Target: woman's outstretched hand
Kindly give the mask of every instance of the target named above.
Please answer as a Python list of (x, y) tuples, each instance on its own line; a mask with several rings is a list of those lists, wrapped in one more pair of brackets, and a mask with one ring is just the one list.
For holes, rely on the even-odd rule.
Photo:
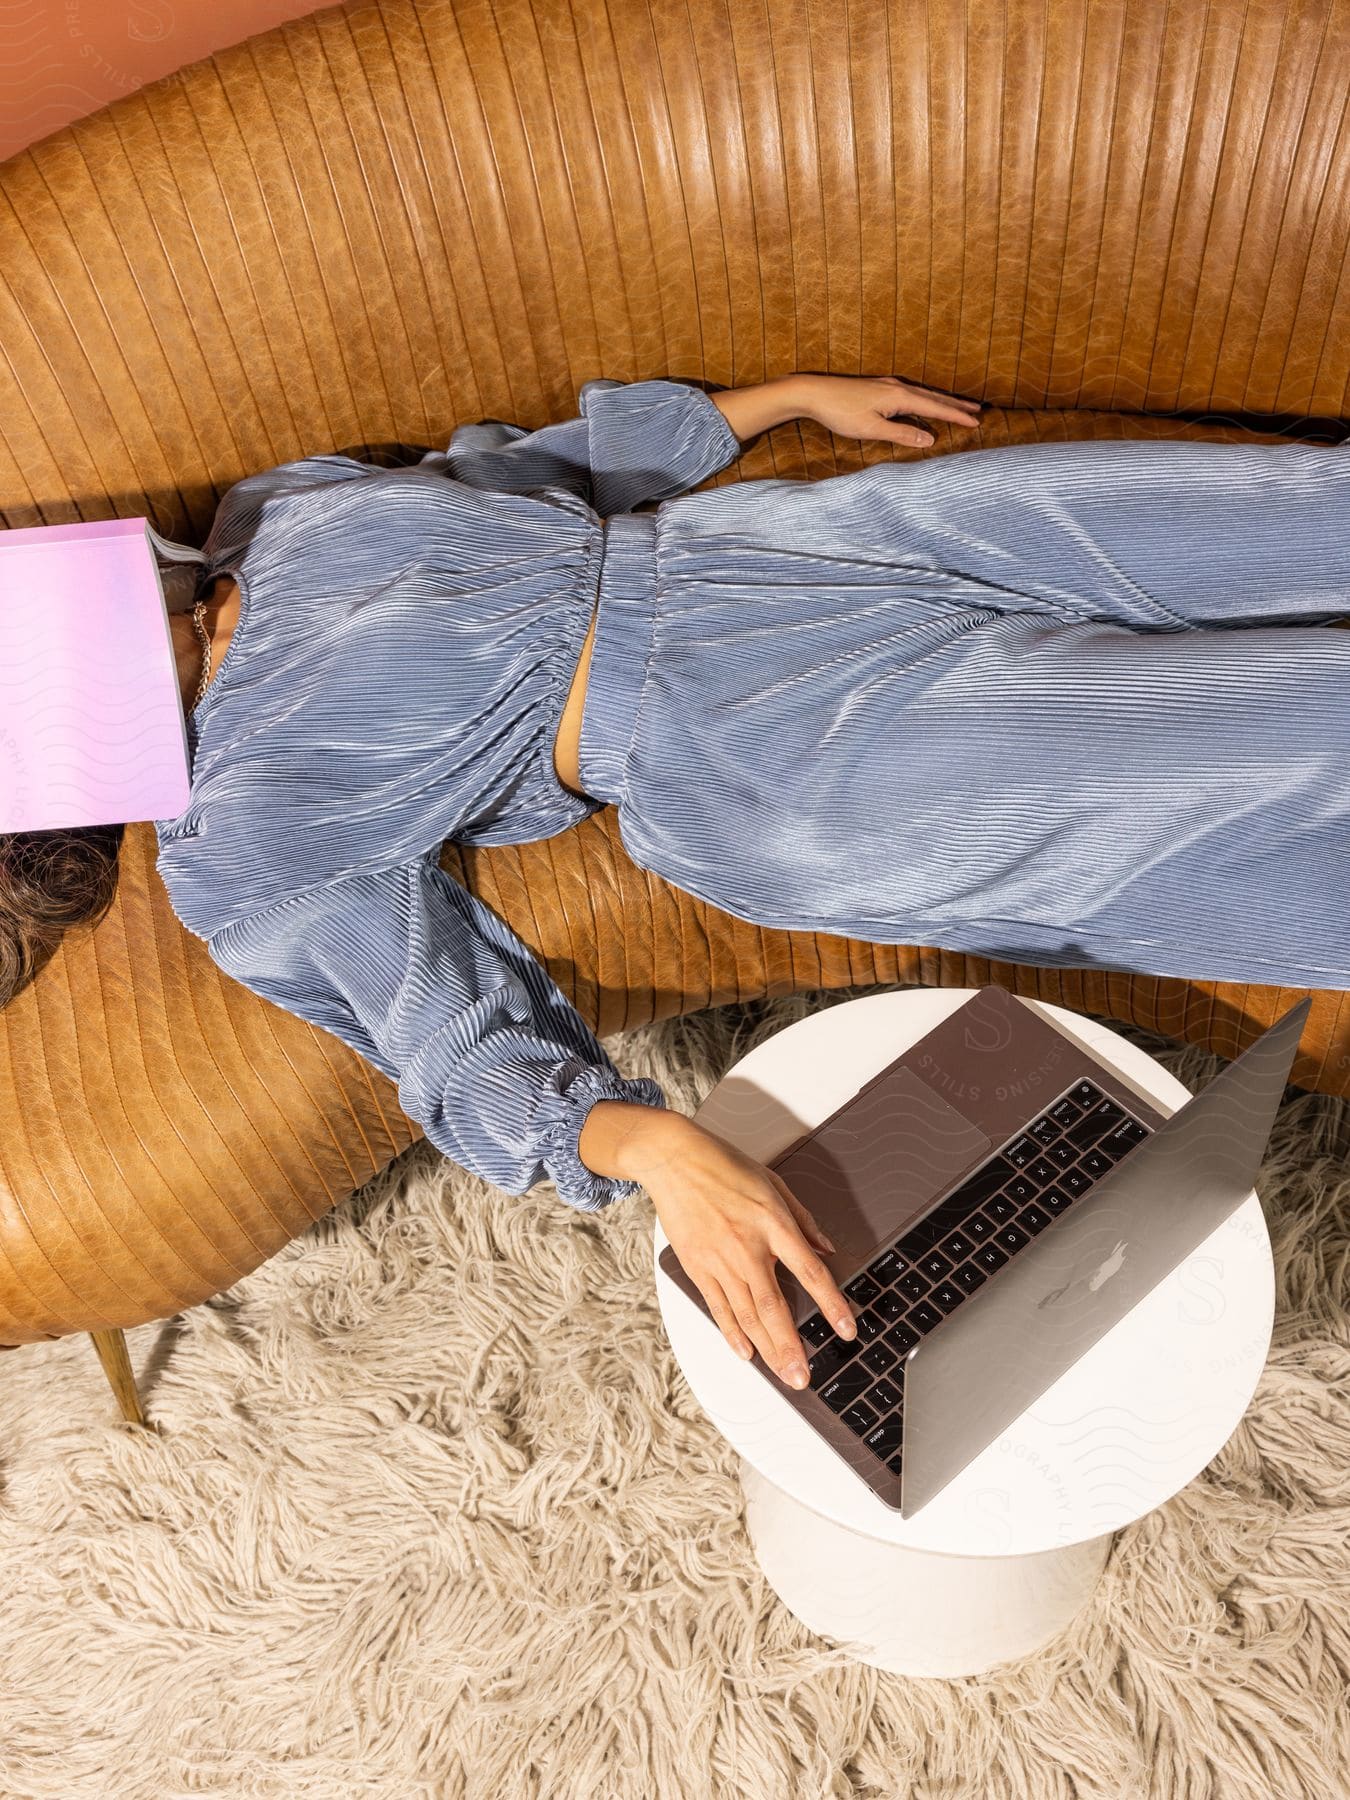
[(929, 445), (934, 435), (910, 424), (896, 422), (903, 417), (943, 420), (969, 429), (977, 425), (980, 403), (903, 382), (895, 377), (873, 378), (809, 374), (797, 376), (808, 403), (806, 415), (838, 435), (860, 439), (879, 439), (909, 445)]
[(933, 435), (901, 418), (928, 418), (947, 421), (967, 429), (977, 425), (980, 403), (901, 381), (895, 377), (860, 377), (799, 372), (752, 386), (722, 390), (709, 396), (742, 443), (775, 426), (799, 418), (810, 418), (841, 436), (923, 446), (933, 443)]
[[(599, 1172), (637, 1180), (645, 1187), (680, 1263), (702, 1294), (717, 1325), (738, 1354), (748, 1359), (754, 1348), (787, 1385), (805, 1387), (808, 1377), (805, 1352), (775, 1272), (775, 1261), (783, 1261), (842, 1337), (856, 1336), (853, 1312), (819, 1253), (834, 1248), (776, 1173), (684, 1115), (663, 1109), (602, 1100), (591, 1108), (578, 1144), (584, 1162)], [(588, 1151), (587, 1136), (593, 1122), (597, 1129)]]

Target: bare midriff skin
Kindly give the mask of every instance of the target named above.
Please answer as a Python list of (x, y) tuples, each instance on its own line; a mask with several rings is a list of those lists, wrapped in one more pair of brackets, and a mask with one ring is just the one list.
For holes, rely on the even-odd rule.
[(555, 738), (553, 756), (555, 772), (561, 784), (586, 798), (591, 798), (581, 786), (578, 757), (580, 728), (599, 607), (593, 608), (590, 623), (577, 666), (574, 672)]

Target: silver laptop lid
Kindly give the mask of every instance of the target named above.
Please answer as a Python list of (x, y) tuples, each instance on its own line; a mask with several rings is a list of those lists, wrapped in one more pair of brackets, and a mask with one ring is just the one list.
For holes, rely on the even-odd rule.
[(1247, 1199), (1253, 1189), (1312, 1002), (1306, 996), (1098, 1182), (1081, 1205), (1056, 1220), (909, 1352), (905, 1363), (902, 1516), (912, 1517)]

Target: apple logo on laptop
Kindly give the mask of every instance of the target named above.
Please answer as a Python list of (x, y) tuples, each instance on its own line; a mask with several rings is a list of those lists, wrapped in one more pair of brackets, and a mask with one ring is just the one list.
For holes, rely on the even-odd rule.
[[(1123, 1265), (1128, 1245), (1127, 1240), (1118, 1240), (1108, 1257), (1103, 1260), (1086, 1282), (1087, 1292), (1095, 1292), (1116, 1274)], [(1079, 1277), (1048, 1293), (1038, 1303), (1038, 1309), (1060, 1302), (1074, 1289), (1083, 1285), (1083, 1279)]]

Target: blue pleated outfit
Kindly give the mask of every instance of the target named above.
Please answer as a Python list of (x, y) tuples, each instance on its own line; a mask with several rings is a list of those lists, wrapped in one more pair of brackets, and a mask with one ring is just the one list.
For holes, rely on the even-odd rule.
[(876, 942), (932, 945), (1041, 966), (1129, 970), (1202, 980), (1350, 988), (1350, 631), (1328, 628), (1350, 614), (1350, 448), (1113, 441), (1051, 442), (972, 451), (810, 482), (759, 480), (675, 499), (649, 514), (611, 522), (622, 547), (601, 607), (579, 750), (582, 787), (616, 804), (623, 843), (635, 861), (737, 916), (763, 925), (840, 933)]
[[(1306, 445), (1080, 442), (972, 451), (812, 482), (771, 480), (687, 493), (741, 450), (720, 412), (698, 388), (660, 381), (586, 383), (577, 418), (533, 432), (497, 420), (460, 428), (447, 450), (395, 471), (335, 455), (306, 458), (235, 484), (217, 510), (200, 579), (228, 571), (240, 582), (241, 618), (221, 669), (189, 721), (193, 795), (179, 819), (156, 821), (161, 869), (178, 916), (242, 984), (340, 1037), (399, 1083), (400, 1103), (444, 1152), (513, 1194), (549, 1177), (568, 1204), (596, 1210), (636, 1189), (586, 1168), (577, 1137), (596, 1099), (665, 1104), (655, 1081), (623, 1078), (542, 965), (504, 922), (437, 867), (443, 839), (497, 845), (551, 837), (609, 802), (635, 861), (737, 916), (770, 925), (964, 949), (1007, 960), (1308, 987), (1350, 987), (1350, 632), (1325, 629), (1350, 611), (1350, 451)], [(599, 614), (580, 741), (583, 799), (556, 781), (551, 746), (595, 602)]]

